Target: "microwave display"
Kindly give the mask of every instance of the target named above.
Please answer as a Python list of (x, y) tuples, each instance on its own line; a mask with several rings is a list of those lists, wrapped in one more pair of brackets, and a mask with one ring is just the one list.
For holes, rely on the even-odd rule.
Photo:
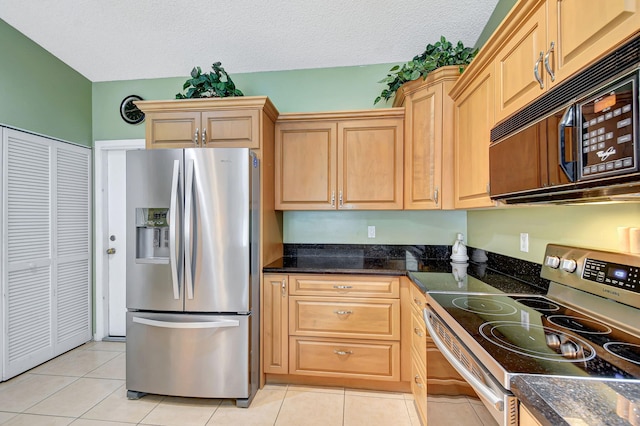
[(579, 180), (597, 178), (625, 173), (637, 170), (638, 166), (638, 158), (636, 158), (637, 131), (633, 112), (637, 110), (637, 101), (634, 97), (636, 81), (634, 77), (618, 83), (612, 87), (578, 104), (578, 125), (581, 126), (578, 159)]

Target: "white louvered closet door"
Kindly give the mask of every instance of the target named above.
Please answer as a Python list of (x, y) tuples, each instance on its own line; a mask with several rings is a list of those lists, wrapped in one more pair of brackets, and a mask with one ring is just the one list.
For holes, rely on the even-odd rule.
[(91, 213), (90, 209), (91, 191), (91, 150), (67, 144), (57, 143), (54, 150), (54, 167), (55, 171), (54, 188), (54, 223), (53, 232), (55, 292), (54, 350), (57, 355), (73, 348), (91, 339), (91, 319), (90, 315), (91, 297), (90, 289), (91, 277)]
[(2, 251), (0, 255), (2, 268), (0, 278), (2, 286), (2, 380), (8, 379), (90, 339), (90, 235), (90, 150), (11, 129), (3, 128), (1, 163), (2, 167), (2, 214)]

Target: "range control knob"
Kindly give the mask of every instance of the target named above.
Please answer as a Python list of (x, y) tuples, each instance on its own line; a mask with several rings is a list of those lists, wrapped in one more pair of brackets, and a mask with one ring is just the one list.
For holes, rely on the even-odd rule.
[(556, 269), (558, 268), (560, 263), (560, 259), (556, 256), (547, 255), (545, 259), (545, 266), (547, 266), (551, 268)]
[(577, 264), (575, 260), (571, 259), (562, 259), (560, 263), (560, 268), (565, 271), (571, 273), (575, 271), (577, 266)]

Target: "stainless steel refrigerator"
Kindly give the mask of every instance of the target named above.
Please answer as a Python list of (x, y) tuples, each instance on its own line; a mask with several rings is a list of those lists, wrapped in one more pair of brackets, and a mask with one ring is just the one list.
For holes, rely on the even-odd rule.
[(257, 391), (259, 367), (259, 163), (254, 153), (243, 148), (128, 150), (126, 207), (127, 219), (127, 276), (126, 383), (129, 399), (136, 399), (147, 393), (189, 397), (216, 398), (236, 398), (238, 406), (247, 407)]

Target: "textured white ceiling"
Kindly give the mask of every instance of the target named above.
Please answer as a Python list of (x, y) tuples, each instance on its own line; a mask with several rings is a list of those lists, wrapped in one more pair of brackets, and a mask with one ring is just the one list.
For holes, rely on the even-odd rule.
[(54, 1), (32, 0), (0, 0), (0, 17), (15, 28), (92, 81), (104, 81), (186, 76), (196, 64), (209, 71), (212, 62), (219, 61), (231, 75), (235, 73), (362, 65), (407, 61), (444, 35), (451, 42), (463, 41), (466, 46), (473, 46), (499, 0), (317, 0), (313, 1), (279, 0), (264, 1), (250, 0), (61, 0)]

